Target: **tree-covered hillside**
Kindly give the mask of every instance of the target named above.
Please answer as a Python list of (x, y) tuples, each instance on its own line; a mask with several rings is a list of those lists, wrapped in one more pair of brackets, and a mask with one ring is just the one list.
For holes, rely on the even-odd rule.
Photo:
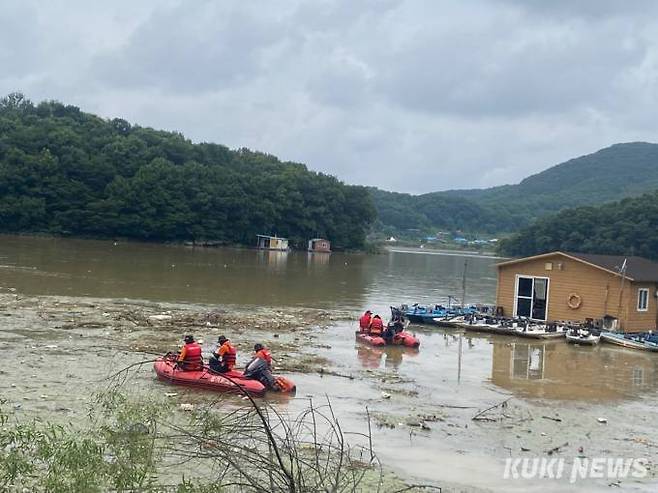
[(220, 145), (206, 143), (194, 144), (180, 134), (139, 127), (119, 118), (109, 121), (58, 102), (48, 101), (34, 105), (18, 93), (0, 100), (0, 232), (38, 232), (103, 237), (122, 237), (157, 241), (210, 240), (251, 245), (255, 243), (255, 235), (273, 233), (290, 238), (294, 244), (302, 245), (310, 237), (328, 237), (336, 248), (357, 248), (363, 245), (366, 232), (376, 213), (370, 197), (364, 188), (345, 185), (332, 176), (311, 172), (302, 164), (278, 161), (277, 157), (244, 149), (235, 151)]
[(568, 207), (594, 205), (639, 195), (658, 188), (658, 145), (638, 142), (614, 145), (592, 154), (573, 159), (527, 178), (516, 185), (508, 185), (479, 190), (456, 190), (413, 196), (406, 194), (385, 195), (385, 199), (374, 197), (378, 209), (381, 228), (399, 228), (403, 225), (417, 223), (439, 228), (451, 228), (456, 221), (463, 230), (485, 232), (509, 232), (529, 224), (535, 219)]
[(658, 260), (658, 191), (637, 197), (598, 206), (590, 206), (566, 209), (558, 213), (538, 220), (532, 225), (524, 228), (510, 237), (500, 242), (499, 248), (502, 254), (510, 256), (527, 256), (556, 250), (603, 254), (637, 255)]
[(416, 196), (401, 193), (389, 192), (372, 188), (370, 190), (373, 197), (378, 216), (376, 228), (387, 235), (393, 235), (410, 231), (431, 232), (437, 229), (453, 231), (460, 230), (472, 232), (487, 232), (492, 233), (509, 230), (514, 226), (506, 222), (506, 217), (498, 215), (494, 212), (485, 208), (470, 200), (456, 196), (452, 197), (441, 193), (433, 193)]

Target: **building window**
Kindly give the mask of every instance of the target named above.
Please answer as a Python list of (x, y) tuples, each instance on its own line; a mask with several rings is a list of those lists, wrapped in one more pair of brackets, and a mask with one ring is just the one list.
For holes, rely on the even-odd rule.
[(542, 278), (526, 276), (517, 276), (515, 303), (515, 316), (522, 317), (545, 321), (547, 317), (548, 287), (549, 283), (549, 278)]
[(648, 305), (649, 289), (645, 288), (641, 288), (639, 289), (638, 290), (638, 296), (637, 311), (647, 311), (648, 309)]

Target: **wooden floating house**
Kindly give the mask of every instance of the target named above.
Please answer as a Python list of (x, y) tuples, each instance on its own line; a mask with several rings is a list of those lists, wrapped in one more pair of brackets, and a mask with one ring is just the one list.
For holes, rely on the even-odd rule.
[(257, 235), (257, 248), (259, 249), (281, 251), (288, 251), (288, 239), (275, 236), (263, 235)]
[(658, 264), (640, 257), (555, 252), (507, 261), (498, 264), (497, 304), (502, 310), (504, 316), (527, 317), (542, 321), (555, 321), (566, 320), (581, 321), (589, 318), (603, 321), (604, 328), (622, 330), (626, 332), (636, 332), (656, 329), (658, 316)]
[(329, 241), (325, 239), (320, 238), (317, 238), (309, 240), (308, 245), (308, 252), (327, 253), (331, 253), (331, 246)]

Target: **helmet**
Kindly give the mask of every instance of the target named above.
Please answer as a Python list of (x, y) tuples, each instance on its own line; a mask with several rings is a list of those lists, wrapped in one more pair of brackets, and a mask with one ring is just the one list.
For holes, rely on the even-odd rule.
[(229, 340), (223, 335), (222, 335), (218, 337), (218, 343), (223, 344)]
[(192, 335), (186, 335), (184, 338), (184, 342), (186, 343), (190, 343), (194, 342), (194, 336)]
[(258, 343), (254, 345), (254, 351), (257, 352), (263, 349), (264, 348), (262, 344)]

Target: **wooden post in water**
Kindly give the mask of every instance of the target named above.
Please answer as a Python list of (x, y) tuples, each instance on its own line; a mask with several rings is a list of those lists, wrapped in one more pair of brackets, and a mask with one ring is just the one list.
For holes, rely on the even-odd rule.
[(462, 305), (462, 310), (465, 309), (466, 305), (465, 299), (466, 293), (466, 278), (468, 259), (466, 258), (464, 262), (463, 276), (462, 279), (462, 297), (461, 301)]
[[(462, 315), (466, 307), (466, 303), (465, 299), (466, 293), (466, 277), (468, 260), (469, 259), (465, 258), (462, 280), (462, 296), (461, 300), (462, 308)], [(458, 383), (460, 383), (461, 376), (462, 358), (462, 341), (463, 339), (461, 331), (459, 334), (458, 349)]]
[(619, 295), (618, 309), (617, 310), (619, 324), (621, 325), (622, 319), (622, 308), (623, 294), (625, 283), (626, 277), (627, 263), (627, 259), (625, 258), (621, 267), (621, 275), (622, 273)]
[(461, 377), (462, 359), (462, 344), (463, 336), (461, 332), (459, 333), (458, 350), (458, 385), (460, 382)]

